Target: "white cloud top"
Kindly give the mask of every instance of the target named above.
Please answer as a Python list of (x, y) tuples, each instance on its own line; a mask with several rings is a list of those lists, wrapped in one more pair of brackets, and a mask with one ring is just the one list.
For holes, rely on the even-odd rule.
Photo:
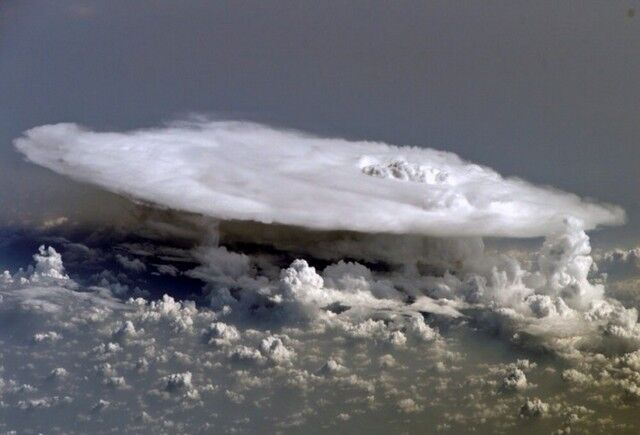
[(44, 125), (27, 131), (14, 144), (31, 161), (78, 180), (94, 184), (109, 190), (162, 206), (198, 213), (218, 218), (272, 222), (328, 230), (344, 229), (365, 232), (416, 233), (438, 236), (490, 236), (531, 237), (547, 235), (562, 229), (565, 218), (572, 217), (586, 230), (601, 225), (621, 224), (625, 219), (623, 210), (617, 207), (585, 201), (574, 195), (546, 187), (537, 187), (519, 179), (504, 178), (491, 169), (466, 162), (454, 154), (426, 148), (400, 147), (380, 143), (319, 138), (292, 131), (284, 131), (245, 122), (200, 122), (174, 124), (161, 128), (118, 133), (89, 131), (75, 124)]

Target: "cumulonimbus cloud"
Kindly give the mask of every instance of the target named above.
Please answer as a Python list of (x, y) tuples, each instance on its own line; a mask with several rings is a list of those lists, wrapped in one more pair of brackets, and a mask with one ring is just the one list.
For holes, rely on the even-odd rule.
[(519, 179), (503, 177), (491, 169), (466, 162), (454, 154), (426, 148), (400, 147), (381, 143), (317, 137), (246, 122), (198, 121), (171, 124), (161, 128), (119, 132), (95, 132), (70, 123), (40, 126), (27, 131), (14, 144), (30, 161), (81, 181), (91, 183), (112, 191), (165, 207), (188, 211), (223, 219), (251, 220), (266, 223), (274, 222), (325, 230), (349, 230), (366, 232), (413, 233), (437, 236), (488, 236), (531, 237), (547, 235), (562, 228), (567, 217), (578, 221), (584, 229), (624, 223), (624, 211), (618, 207), (584, 200), (575, 195), (546, 187), (538, 187)]

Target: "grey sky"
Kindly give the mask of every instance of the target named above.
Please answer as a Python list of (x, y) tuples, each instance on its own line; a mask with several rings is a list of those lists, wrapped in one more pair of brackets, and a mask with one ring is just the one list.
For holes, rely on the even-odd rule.
[(640, 158), (640, 21), (627, 12), (640, 6), (634, 1), (518, 2), (293, 2), (43, 1), (21, 2), (11, 0), (0, 2), (0, 201), (6, 204), (0, 213), (15, 218), (37, 211), (78, 207), (105, 207), (102, 200), (110, 199), (26, 163), (13, 150), (10, 141), (28, 127), (70, 120), (101, 129), (122, 129), (151, 125), (196, 111), (223, 117), (256, 120), (322, 134), (434, 147), (454, 151), (463, 157), (490, 166), (504, 174), (517, 176), (624, 206), (629, 216), (628, 226), (595, 234), (595, 242), (632, 244), (640, 240), (640, 182), (637, 175)]

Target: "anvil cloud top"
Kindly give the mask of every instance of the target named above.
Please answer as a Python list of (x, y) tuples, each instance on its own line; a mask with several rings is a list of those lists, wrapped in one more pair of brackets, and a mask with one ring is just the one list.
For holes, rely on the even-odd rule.
[(108, 190), (167, 207), (198, 213), (218, 218), (273, 222), (326, 230), (350, 230), (366, 232), (414, 233), (442, 236), (494, 236), (527, 237), (543, 236), (559, 229), (567, 218), (574, 218), (587, 230), (606, 224), (618, 224), (624, 222), (624, 212), (618, 207), (585, 201), (574, 195), (545, 187), (537, 187), (519, 179), (504, 178), (491, 169), (466, 162), (454, 154), (431, 149), (393, 146), (381, 143), (312, 137), (298, 132), (277, 130), (266, 126), (242, 122), (196, 121), (172, 124), (161, 128), (126, 132), (93, 132), (74, 124), (47, 125), (31, 129), (15, 142), (16, 147), (31, 161), (78, 180), (98, 185)]

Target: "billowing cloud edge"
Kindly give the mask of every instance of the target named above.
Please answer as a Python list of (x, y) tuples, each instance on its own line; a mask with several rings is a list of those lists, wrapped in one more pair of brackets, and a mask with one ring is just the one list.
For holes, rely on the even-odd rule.
[(266, 223), (278, 223), (324, 230), (346, 230), (377, 233), (407, 233), (446, 237), (473, 236), (534, 237), (548, 235), (563, 227), (565, 219), (572, 219), (588, 230), (604, 225), (617, 225), (625, 222), (625, 212), (617, 206), (592, 202), (549, 187), (538, 187), (517, 178), (504, 178), (491, 169), (466, 162), (454, 154), (426, 148), (402, 147), (374, 142), (321, 138), (289, 130), (279, 130), (253, 122), (201, 121), (172, 123), (160, 128), (122, 132), (95, 132), (71, 123), (35, 127), (14, 141), (15, 146), (30, 161), (77, 180), (97, 185), (108, 190), (160, 206), (197, 213), (221, 219), (251, 220)]

